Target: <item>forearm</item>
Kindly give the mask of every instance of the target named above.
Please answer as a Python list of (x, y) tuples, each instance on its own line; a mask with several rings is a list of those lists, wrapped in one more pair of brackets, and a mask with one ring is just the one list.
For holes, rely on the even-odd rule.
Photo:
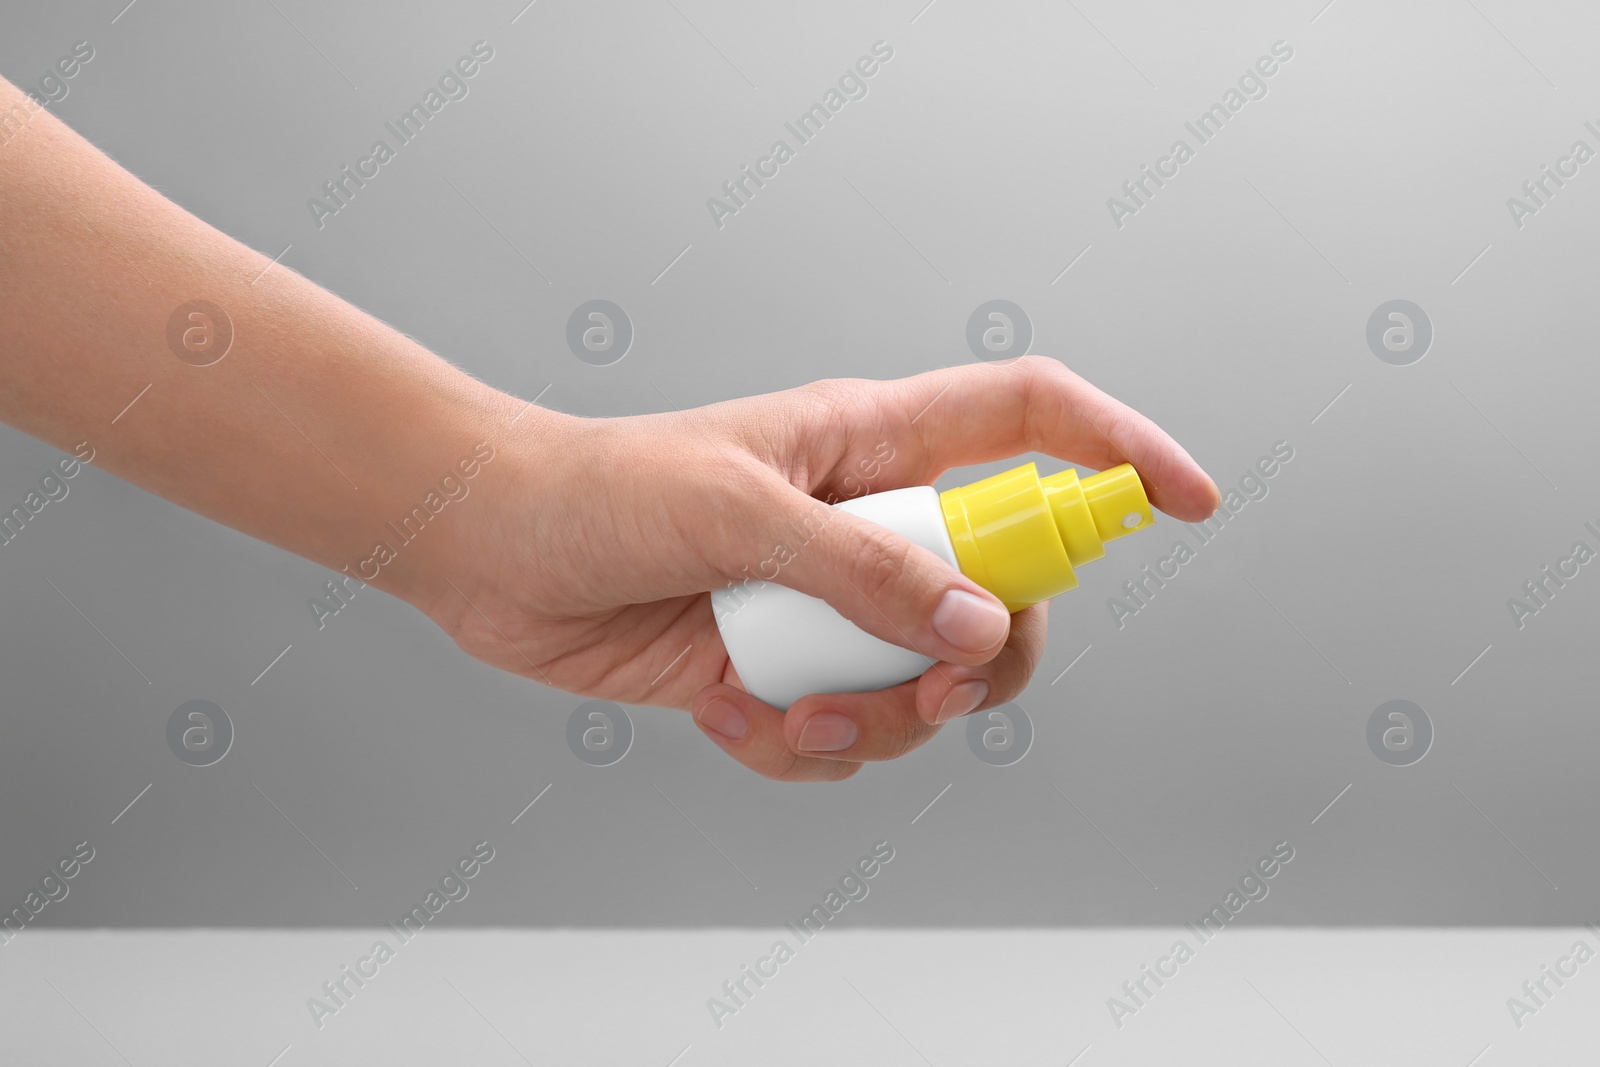
[[(510, 436), (540, 435), (557, 418), (485, 386), (392, 329), (198, 220), (135, 178), (49, 114), (35, 111), (15, 88), (0, 80), (0, 114), (13, 105), (35, 113), (0, 146), (0, 289), (7, 307), (0, 319), (0, 418), (69, 452), (87, 440), (98, 465), (189, 509), (423, 604), (434, 594), (445, 537), (421, 538), (378, 568), (369, 563), (377, 543), (398, 540), (386, 526), (412, 511), (449, 475), (466, 482), (457, 464), (483, 442), (498, 451)], [(169, 317), (192, 299), (221, 307), (234, 332), (230, 349), (217, 363), (197, 366), (211, 355), (180, 357), (169, 342)]]

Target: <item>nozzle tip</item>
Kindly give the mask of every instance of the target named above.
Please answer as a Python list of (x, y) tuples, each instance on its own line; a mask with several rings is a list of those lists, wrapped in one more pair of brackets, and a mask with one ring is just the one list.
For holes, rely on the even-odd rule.
[(1104, 542), (1154, 525), (1153, 513), (1138, 475), (1131, 465), (1125, 463), (1083, 479), (1081, 484), (1098, 532)]

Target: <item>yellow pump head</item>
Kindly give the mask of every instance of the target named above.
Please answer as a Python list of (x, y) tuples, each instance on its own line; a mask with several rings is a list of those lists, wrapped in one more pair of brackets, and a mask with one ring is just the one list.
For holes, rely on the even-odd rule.
[(1138, 474), (1126, 463), (1081, 480), (1072, 468), (1041, 479), (1032, 462), (939, 495), (944, 516), (961, 571), (999, 598), (1012, 613), (1078, 586), (1074, 568), (1104, 555), (1104, 543), (1153, 525), (1154, 519)]

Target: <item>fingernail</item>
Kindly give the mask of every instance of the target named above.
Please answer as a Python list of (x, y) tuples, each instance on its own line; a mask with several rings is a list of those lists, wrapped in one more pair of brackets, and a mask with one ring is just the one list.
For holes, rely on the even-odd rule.
[(936, 713), (935, 724), (942, 724), (953, 718), (966, 715), (976, 710), (989, 694), (989, 686), (986, 681), (979, 679), (960, 683), (952, 687)]
[(943, 595), (932, 617), (933, 628), (940, 637), (955, 647), (969, 653), (978, 653), (994, 648), (1004, 640), (1009, 632), (1010, 618), (1002, 606), (959, 589), (951, 589)]
[(742, 739), (748, 733), (749, 725), (748, 719), (744, 712), (731, 702), (723, 698), (714, 698), (702, 707), (696, 718), (697, 724), (728, 740), (735, 741)]
[(844, 715), (824, 712), (812, 716), (803, 729), (797, 745), (803, 752), (835, 752), (847, 749), (855, 744), (859, 733), (856, 723)]

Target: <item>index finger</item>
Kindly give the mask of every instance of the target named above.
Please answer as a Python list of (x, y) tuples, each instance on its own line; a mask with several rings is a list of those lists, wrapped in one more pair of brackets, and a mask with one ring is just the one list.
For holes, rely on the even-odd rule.
[(1196, 522), (1213, 514), (1221, 498), (1215, 484), (1183, 448), (1151, 420), (1097, 388), (1058, 361), (1037, 355), (1015, 360), (947, 368), (884, 384), (892, 397), (881, 415), (923, 451), (928, 481), (951, 467), (993, 461), (1032, 451), (1102, 470), (1127, 461), (1139, 472), (1152, 504), (1178, 519)]

